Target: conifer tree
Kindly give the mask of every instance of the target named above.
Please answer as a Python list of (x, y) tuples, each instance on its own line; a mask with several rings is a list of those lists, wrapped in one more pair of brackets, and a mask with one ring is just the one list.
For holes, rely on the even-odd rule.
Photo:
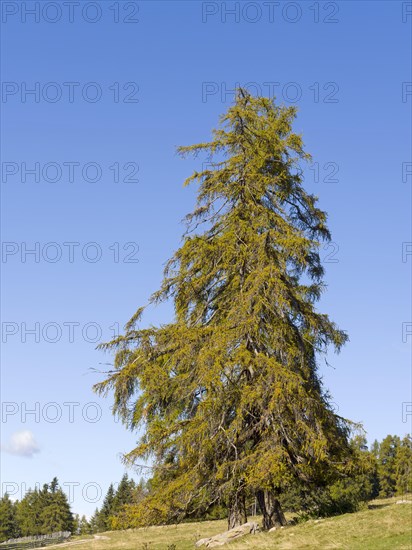
[(53, 495), (54, 494), (58, 491), (59, 487), (59, 485), (57, 477), (54, 477), (51, 482), (49, 486), (50, 491)]
[(43, 509), (40, 515), (41, 527), (42, 534), (46, 534), (61, 531), (72, 531), (74, 527), (73, 518), (67, 498), (61, 488), (57, 486), (51, 486), (51, 491), (48, 495), (48, 503)]
[(56, 532), (65, 530), (66, 517), (64, 511), (55, 501), (43, 509), (40, 515), (41, 527), (41, 534), (50, 534)]
[(384, 498), (393, 496), (396, 491), (396, 458), (399, 446), (400, 446), (400, 440), (399, 436), (388, 435), (381, 441), (379, 448), (378, 467), (380, 491), (379, 496)]
[(117, 490), (113, 500), (112, 513), (114, 514), (118, 513), (125, 504), (132, 504), (134, 496), (134, 492), (136, 488), (134, 481), (135, 480), (129, 479), (127, 472), (122, 477)]
[(16, 516), (21, 534), (21, 536), (33, 536), (42, 534), (41, 523), (42, 504), (39, 490), (36, 488), (33, 490), (29, 489), (20, 502), (17, 503), (16, 508)]
[(404, 494), (412, 492), (412, 438), (408, 433), (401, 441), (396, 454), (394, 467), (395, 471), (395, 490), (398, 495)]
[(110, 528), (110, 522), (109, 518), (114, 512), (113, 504), (115, 496), (115, 491), (113, 485), (114, 484), (110, 484), (101, 508), (100, 511), (96, 510), (94, 521), (95, 527), (99, 532), (107, 530)]
[(90, 519), (90, 529), (91, 533), (96, 533), (100, 531), (99, 526), (99, 512), (98, 508), (96, 508), (94, 513)]
[(114, 370), (95, 389), (102, 394), (114, 389), (114, 411), (130, 429), (143, 428), (143, 435), (136, 448), (125, 457), (130, 461), (152, 458), (154, 465), (153, 492), (144, 505), (154, 513), (146, 521), (171, 521), (196, 513), (220, 501), (228, 506), (228, 528), (246, 521), (245, 498), (255, 493), (264, 517), (263, 528), (286, 523), (278, 498), (292, 480), (315, 486), (338, 473), (335, 465), (351, 453), (348, 443), (349, 422), (334, 413), (318, 372), (319, 357), (331, 346), (338, 352), (348, 338), (315, 304), (324, 290), (323, 271), (319, 253), (321, 242), (330, 240), (325, 213), (316, 206), (317, 198), (303, 190), (301, 164), (311, 158), (303, 149), (302, 137), (291, 130), (296, 111), (240, 90), (234, 103), (223, 117), (211, 141), (178, 149), (182, 155), (205, 153), (208, 164), (187, 179), (186, 185), (196, 181), (199, 187), (196, 209), (187, 217), (188, 229), (184, 241), (167, 265), (161, 289), (150, 298), (150, 305), (172, 299), (176, 316), (170, 323), (157, 327), (139, 328), (144, 309), (140, 307), (125, 328), (125, 334), (101, 347), (115, 352)]
[(15, 506), (11, 500), (6, 492), (0, 500), (0, 542), (19, 536), (18, 526), (16, 518)]
[(79, 522), (79, 534), (83, 535), (85, 534), (89, 534), (92, 532), (91, 529), (90, 523), (88, 521), (85, 515), (82, 515), (82, 516)]

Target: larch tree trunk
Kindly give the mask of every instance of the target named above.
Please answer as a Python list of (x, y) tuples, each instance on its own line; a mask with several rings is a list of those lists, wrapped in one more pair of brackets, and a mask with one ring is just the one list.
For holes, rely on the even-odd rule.
[(268, 530), (274, 527), (280, 527), (286, 525), (287, 522), (278, 499), (273, 491), (261, 490), (256, 493), (257, 498), (263, 517), (263, 530)]

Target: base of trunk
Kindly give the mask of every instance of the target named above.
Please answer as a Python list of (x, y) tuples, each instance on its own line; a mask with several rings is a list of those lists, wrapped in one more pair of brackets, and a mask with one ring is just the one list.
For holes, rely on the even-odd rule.
[(263, 516), (263, 524), (262, 526), (263, 530), (268, 530), (274, 527), (280, 527), (286, 525), (287, 522), (282, 510), (279, 500), (275, 496), (274, 492), (266, 490), (256, 492), (257, 499)]
[(247, 523), (247, 518), (245, 501), (245, 497), (241, 494), (237, 494), (230, 500), (228, 510), (228, 530), (233, 529), (233, 528)]

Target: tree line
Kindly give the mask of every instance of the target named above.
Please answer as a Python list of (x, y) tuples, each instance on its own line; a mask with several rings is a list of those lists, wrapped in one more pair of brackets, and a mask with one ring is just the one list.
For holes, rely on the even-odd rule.
[(66, 494), (59, 485), (58, 480), (55, 476), (51, 482), (43, 485), (41, 489), (29, 489), (22, 499), (13, 502), (7, 493), (3, 495), (0, 501), (0, 542), (13, 538), (50, 534), (61, 531), (68, 531), (73, 532), (74, 520)]
[(22, 500), (12, 501), (6, 492), (0, 500), (0, 542), (10, 539), (28, 536), (45, 535), (62, 531), (69, 531), (73, 534), (90, 534), (118, 528), (117, 516), (121, 514), (126, 505), (135, 505), (147, 495), (149, 490), (149, 484), (142, 479), (137, 483), (126, 474), (122, 478), (116, 490), (114, 484), (110, 485), (101, 508), (96, 510), (92, 517), (87, 519), (85, 515), (81, 516), (72, 513), (68, 499), (55, 477), (50, 484), (44, 484), (42, 488), (29, 489)]

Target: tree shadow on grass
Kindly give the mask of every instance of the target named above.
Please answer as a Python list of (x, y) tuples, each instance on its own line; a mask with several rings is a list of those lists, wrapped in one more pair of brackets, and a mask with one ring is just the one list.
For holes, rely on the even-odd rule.
[(383, 503), (381, 504), (368, 504), (368, 509), (371, 510), (375, 509), (379, 509), (390, 506), (391, 505), (387, 503)]

